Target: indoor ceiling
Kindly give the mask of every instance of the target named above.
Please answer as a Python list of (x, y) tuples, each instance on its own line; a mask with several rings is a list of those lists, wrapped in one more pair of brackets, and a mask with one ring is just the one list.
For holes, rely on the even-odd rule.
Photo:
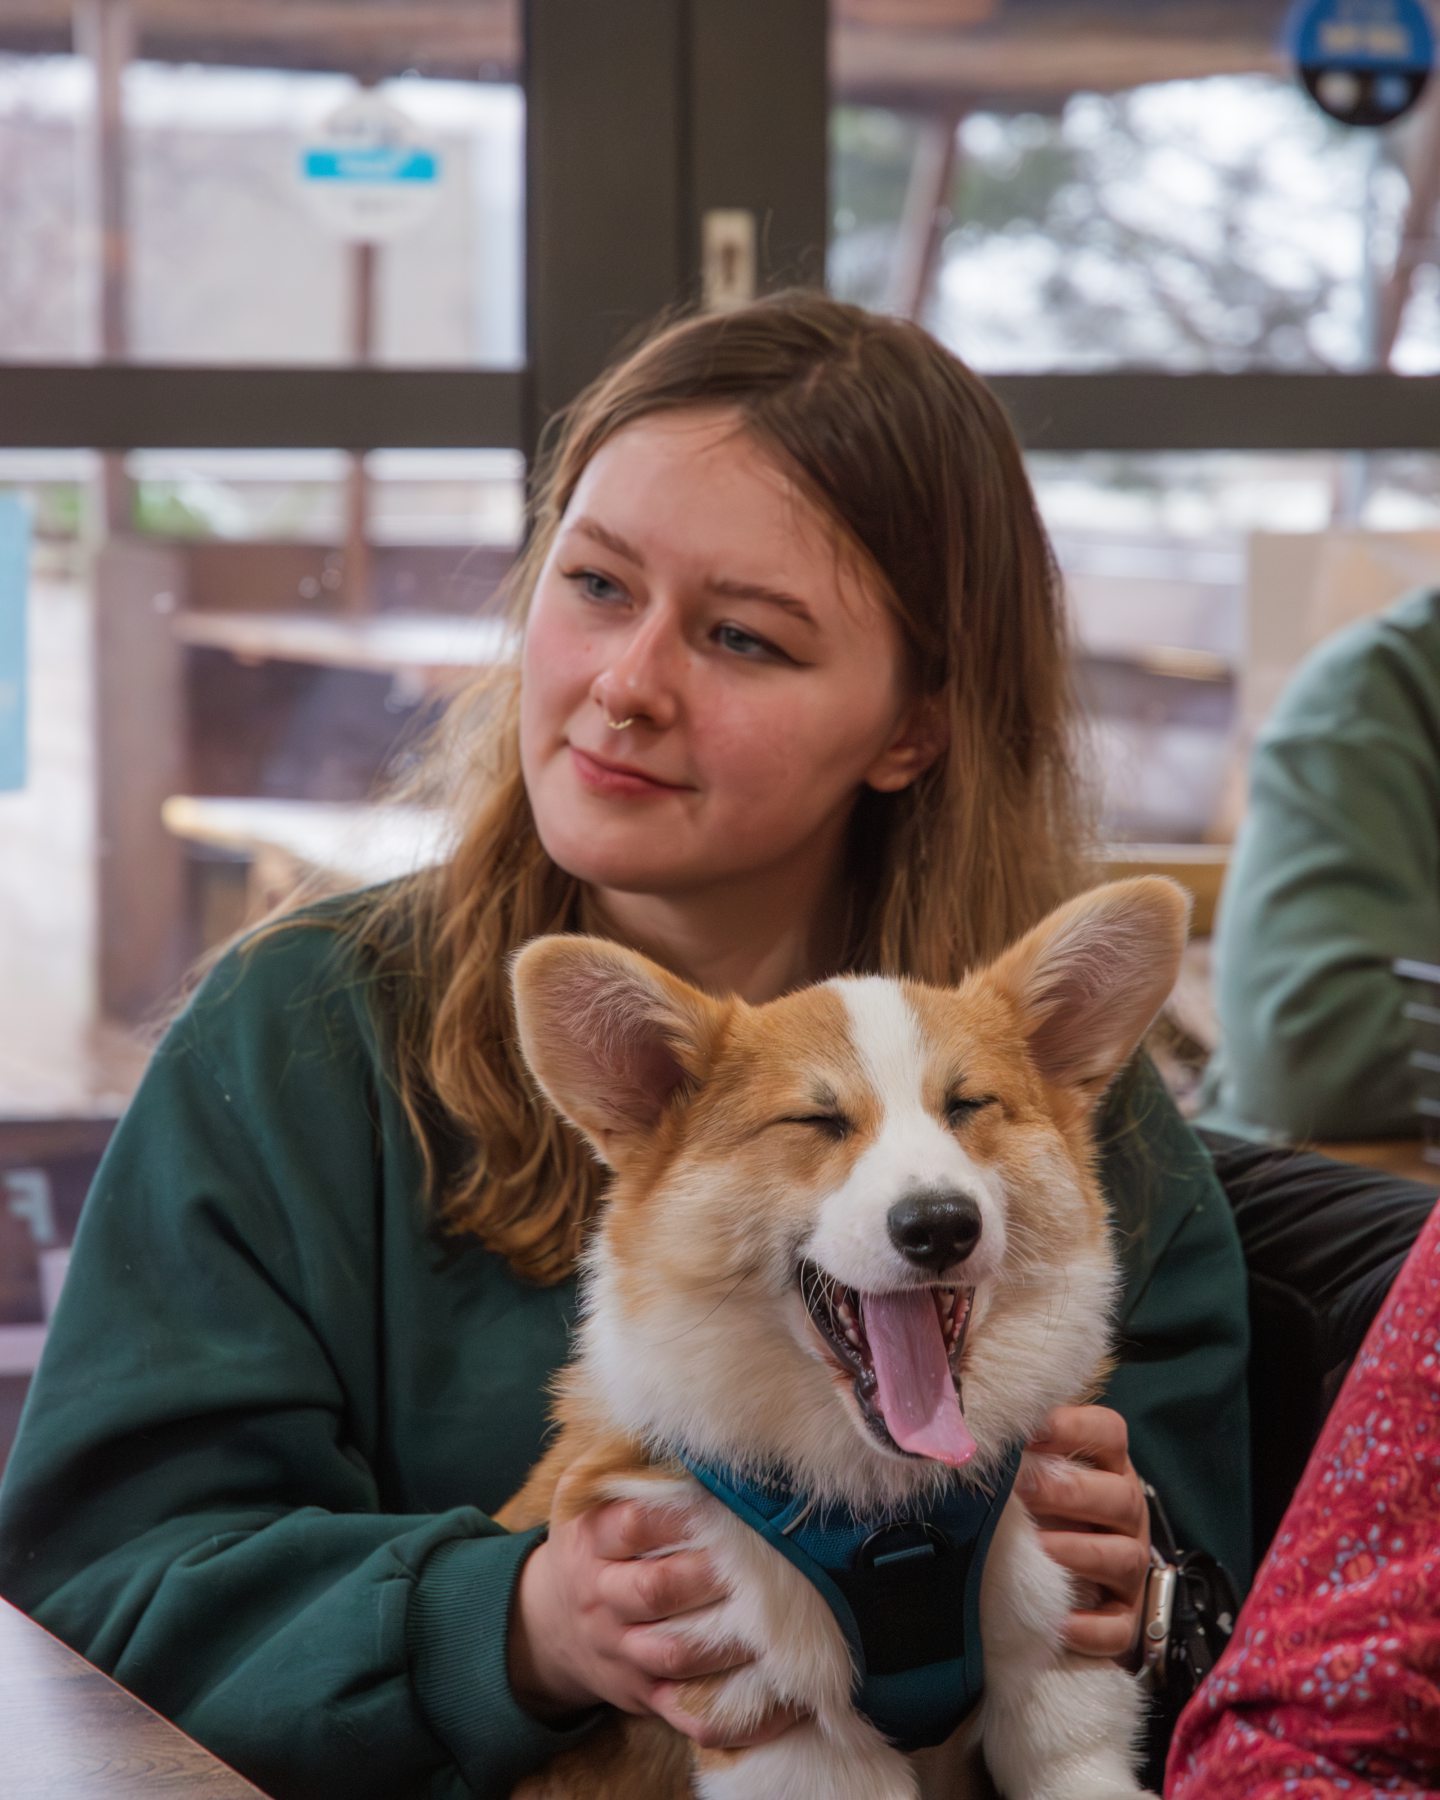
[[(1276, 43), (1285, 0), (1013, 0), (832, 0), (832, 67), (837, 97), (949, 111), (980, 101), (1042, 107), (1077, 89), (1113, 91), (1160, 79), (1279, 69), (1284, 61)], [(407, 70), (454, 78), (514, 79), (520, 60), (520, 0), (227, 0), (129, 0), (139, 54), (158, 60), (347, 71), (370, 81)], [(72, 14), (101, 0), (4, 0), (0, 8), (0, 49), (61, 52), (71, 47)]]

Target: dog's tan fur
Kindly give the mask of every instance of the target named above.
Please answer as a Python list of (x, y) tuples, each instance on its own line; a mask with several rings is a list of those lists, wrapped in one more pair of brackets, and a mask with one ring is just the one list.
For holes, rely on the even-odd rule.
[[(666, 1436), (694, 1421), (731, 1456), (786, 1465), (799, 1485), (877, 1512), (910, 1502), (945, 1475), (935, 1464), (884, 1452), (859, 1426), (849, 1375), (803, 1340), (803, 1309), (793, 1297), (795, 1257), (881, 1132), (886, 1116), (841, 983), (808, 989), (759, 1008), (707, 997), (616, 945), (576, 938), (539, 940), (517, 962), (517, 1011), (527, 1056), (540, 1084), (616, 1172), (590, 1267), (583, 1353), (559, 1381), (553, 1445), (499, 1518), (514, 1529), (585, 1510), (622, 1494), (673, 1492), (680, 1469), (665, 1456)], [(1103, 1372), (1111, 1268), (1091, 1130), (1094, 1103), (1167, 992), (1183, 939), (1185, 902), (1169, 883), (1131, 882), (1084, 897), (956, 991), (895, 983), (924, 1040), (923, 1111), (940, 1119), (956, 1089), (990, 1101), (963, 1121), (963, 1154), (1004, 1195), (1005, 1268), (978, 1298), (960, 1375), (978, 1454), (962, 1478), (986, 1480), (1010, 1444), (1033, 1435), (1051, 1405), (1090, 1393)], [(743, 1767), (744, 1753), (698, 1753), (661, 1721), (617, 1716), (514, 1791), (527, 1800), (683, 1800), (692, 1780)], [(665, 1420), (650, 1417), (656, 1386), (621, 1392), (611, 1340), (673, 1363), (683, 1395), (664, 1389)], [(689, 1684), (686, 1706), (703, 1718), (723, 1711), (729, 1676)], [(840, 1139), (794, 1123), (828, 1106), (841, 1107), (852, 1128)], [(1085, 986), (1130, 980), (1114, 1024)], [(1072, 1335), (1046, 1340), (1047, 1320), (1062, 1315), (1067, 1284), (1078, 1289)], [(568, 1475), (562, 1515), (552, 1510), (560, 1476)], [(1137, 975), (1097, 968), (1109, 954)], [(743, 1424), (732, 1424), (737, 1388), (744, 1391)], [(1066, 966), (1070, 946), (1097, 966)], [(914, 1767), (938, 1769), (944, 1756), (928, 1752)]]

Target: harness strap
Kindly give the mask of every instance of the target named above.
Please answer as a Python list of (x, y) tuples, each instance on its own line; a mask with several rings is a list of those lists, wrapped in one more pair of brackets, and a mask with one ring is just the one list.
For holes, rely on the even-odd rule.
[(682, 1457), (678, 1460), (700, 1483), (806, 1576), (825, 1600), (845, 1636), (856, 1671), (856, 1707), (901, 1749), (913, 1750), (944, 1741), (977, 1703), (983, 1687), (983, 1657), (979, 1625), (979, 1596), (985, 1556), (1018, 1471), (1020, 1447), (1009, 1453), (990, 1493), (953, 1481), (918, 1516), (882, 1522), (858, 1518), (844, 1506), (818, 1506), (780, 1480), (758, 1479)]

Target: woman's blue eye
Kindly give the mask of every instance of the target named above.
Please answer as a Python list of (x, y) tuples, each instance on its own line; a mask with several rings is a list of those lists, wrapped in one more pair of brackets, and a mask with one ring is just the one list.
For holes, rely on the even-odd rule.
[(716, 637), (723, 647), (744, 656), (756, 656), (778, 654), (769, 644), (733, 624), (723, 624), (717, 628)]
[(605, 602), (621, 597), (621, 590), (608, 578), (594, 571), (582, 570), (570, 578), (578, 582), (587, 598), (601, 602)]

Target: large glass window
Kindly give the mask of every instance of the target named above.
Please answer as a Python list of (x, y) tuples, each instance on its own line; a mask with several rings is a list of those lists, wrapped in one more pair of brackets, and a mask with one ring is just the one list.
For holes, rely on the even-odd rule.
[[(849, 299), (916, 318), (985, 374), (1368, 372), (1423, 375), (1440, 371), (1440, 83), (1405, 118), (1386, 130), (1348, 130), (1321, 112), (1303, 90), (1282, 46), (1287, 0), (1079, 7), (1055, 0), (892, 6), (881, 0), (831, 0), (831, 289)], [(1348, 611), (1372, 610), (1407, 587), (1440, 578), (1440, 462), (1435, 455), (1234, 455), (1032, 455), (1029, 465), (1066, 574), (1075, 623), (1078, 685), (1091, 721), (1105, 832), (1113, 839), (1226, 840), (1239, 816), (1248, 743), (1293, 662)], [(1213, 443), (1227, 441), (1226, 393), (1216, 387)], [(1151, 443), (1165, 439), (1163, 384), (1156, 384)]]
[(1028, 465), (1065, 579), (1075, 641), (1078, 688), (1089, 715), (1105, 833), (1112, 840), (1185, 842), (1229, 840), (1243, 805), (1245, 760), (1253, 737), (1295, 663), (1323, 636), (1414, 588), (1440, 581), (1440, 455), (1341, 456), (1317, 453), (1261, 456), (1217, 452), (1208, 454), (1031, 456)]
[(1011, 371), (1146, 366), (1176, 369), (1440, 369), (1440, 273), (1433, 222), (1440, 143), (1440, 91), (1388, 131), (1349, 130), (1319, 111), (1284, 64), (1281, 5), (1076, 8), (1043, 3), (897, 12), (836, 0), (830, 279), (837, 293), (916, 316), (979, 368)]
[(25, 787), (0, 797), (0, 982), (5, 1024), (0, 1050), (0, 1117), (102, 1111), (128, 1092), (143, 1053), (143, 1024), (186, 962), (264, 908), (301, 873), (345, 883), (394, 875), (434, 848), (428, 821), (398, 814), (378, 828), (369, 803), (404, 767), (416, 738), (447, 692), (506, 647), (494, 607), (519, 535), (524, 461), (515, 451), (376, 451), (366, 459), (367, 524), (363, 590), (342, 547), (355, 467), (349, 458), (328, 452), (141, 452), (124, 459), (137, 529), (97, 541), (98, 458), (88, 453), (0, 452), (0, 495), (19, 496), (31, 517), (29, 763)]
[[(0, 1122), (114, 1117), (139, 1075), (149, 1024), (189, 961), (267, 904), (301, 871), (339, 880), (378, 878), (431, 849), (424, 820), (377, 830), (369, 802), (397, 771), (445, 692), (495, 652), (494, 597), (521, 533), (524, 458), (508, 444), (488, 448), (478, 421), (475, 448), (144, 450), (123, 455), (0, 447), (0, 496), (21, 499), (30, 520), (26, 785), (0, 797)], [(245, 364), (516, 369), (523, 368), (523, 95), (518, 0), (373, 0), (368, 4), (119, 0), (73, 7), (53, 3), (0, 10), (0, 363), (169, 363), (192, 394), (207, 370)], [(271, 423), (286, 442), (283, 392)]]
[(89, 99), (86, 71), (78, 59), (67, 56), (22, 56), (7, 52), (0, 23), (0, 214), (4, 220), (5, 253), (0, 256), (0, 358), (61, 361), (95, 354), (97, 261), (94, 235), (86, 226), (87, 206), (83, 155)]
[(21, 496), (32, 521), (27, 627), (29, 678), (26, 782), (20, 790), (0, 794), (0, 1119), (101, 1113), (122, 1104), (139, 1072), (144, 1049), (136, 1038), (99, 1020), (95, 1003), (94, 951), (96, 930), (96, 788), (93, 746), (94, 670), (90, 566), (83, 521), (94, 459), (88, 455), (0, 452), (0, 496)]
[[(138, 63), (126, 75), (125, 97), (132, 228), (132, 354), (139, 360), (309, 362), (515, 366), (523, 360), (521, 257), (523, 102), (518, 86), (404, 76), (364, 88), (347, 76)], [(357, 103), (383, 125), (412, 134), (418, 181), (397, 170), (389, 184), (412, 209), (375, 224), (366, 221), (363, 202), (389, 203), (384, 185), (328, 172), (344, 153), (362, 170), (361, 152), (331, 152), (326, 147)], [(384, 230), (363, 250), (352, 231)], [(361, 316), (368, 319), (368, 343), (358, 342)]]
[(416, 9), (396, 4), (360, 8), (334, 0), (292, 9), (242, 0), (218, 17), (213, 6), (186, 1), (112, 9), (113, 29), (90, 40), (77, 24), (68, 53), (22, 53), (32, 33), (0, 16), (0, 203), (6, 222), (6, 255), (0, 259), (0, 359), (118, 358), (189, 363), (339, 363), (512, 367), (523, 363), (523, 90), (520, 84), (518, 0), (450, 0)]

